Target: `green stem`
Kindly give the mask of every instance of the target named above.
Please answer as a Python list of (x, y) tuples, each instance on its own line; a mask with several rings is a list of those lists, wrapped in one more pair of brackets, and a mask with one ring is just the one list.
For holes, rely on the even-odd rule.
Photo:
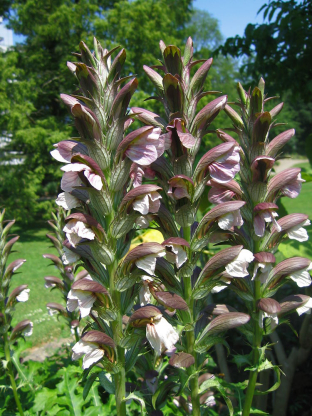
[(126, 381), (125, 364), (125, 349), (119, 346), (120, 338), (122, 334), (122, 321), (120, 292), (115, 288), (115, 272), (118, 265), (117, 260), (115, 260), (112, 265), (108, 266), (110, 291), (114, 305), (118, 312), (117, 319), (112, 322), (112, 326), (113, 336), (114, 341), (117, 346), (117, 361), (120, 367), (120, 371), (114, 376), (115, 384), (115, 393), (117, 412), (117, 416), (126, 416), (126, 401), (124, 400), (126, 395), (125, 385)]
[(7, 365), (7, 370), (10, 380), (16, 404), (19, 412), (21, 416), (24, 416), (23, 410), (18, 396), (16, 383), (15, 382), (14, 375), (12, 367), (12, 363), (10, 353), (8, 338), (7, 334), (5, 331), (4, 337), (5, 357), (6, 357)]
[(253, 400), (258, 373), (257, 366), (259, 362), (260, 353), (259, 352), (259, 348), (261, 347), (262, 335), (262, 330), (259, 326), (259, 313), (256, 308), (257, 306), (257, 302), (261, 297), (261, 282), (255, 279), (254, 294), (254, 314), (255, 318), (254, 321), (253, 344), (253, 357), (252, 364), (256, 369), (250, 372), (247, 390), (246, 392), (245, 399), (242, 416), (249, 416), (252, 403)]
[[(197, 367), (197, 355), (194, 350), (195, 338), (194, 330), (186, 331), (187, 351), (188, 353), (193, 355), (195, 359), (195, 364), (186, 369), (189, 377), (191, 377), (189, 385), (190, 385), (191, 394), (192, 410), (192, 416), (200, 416), (201, 412), (200, 413), (199, 389)], [(191, 276), (185, 277), (183, 281), (184, 285), (184, 291), (185, 299), (188, 304), (189, 309), (192, 322), (193, 324), (194, 317), (194, 313), (193, 309), (194, 305), (194, 301), (192, 297), (192, 289)], [(183, 233), (184, 239), (190, 243), (191, 237), (191, 227), (183, 227)]]

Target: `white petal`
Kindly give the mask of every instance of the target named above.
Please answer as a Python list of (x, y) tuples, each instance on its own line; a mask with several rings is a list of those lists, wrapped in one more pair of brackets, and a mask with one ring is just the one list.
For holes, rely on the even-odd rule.
[(33, 332), (33, 322), (30, 322), (30, 323), (23, 331), (24, 336), (31, 336)]
[(61, 189), (66, 192), (70, 192), (74, 190), (74, 188), (82, 185), (82, 182), (77, 173), (78, 172), (65, 172), (61, 180)]
[(148, 273), (148, 274), (153, 275), (155, 271), (156, 263), (156, 256), (155, 254), (151, 254), (143, 257), (139, 259), (135, 262), (136, 266), (141, 269)]
[(229, 213), (220, 217), (219, 217), (218, 221), (218, 225), (221, 229), (226, 230), (230, 230), (232, 227), (234, 222), (234, 218), (233, 213)]
[(139, 293), (140, 306), (144, 306), (151, 303), (151, 293), (148, 286), (143, 285), (140, 290)]
[(179, 245), (172, 245), (173, 250), (175, 253), (175, 261), (177, 268), (180, 268), (187, 260), (187, 255), (184, 249)]
[(98, 346), (97, 344), (88, 342), (83, 342), (85, 341), (81, 340), (77, 342), (72, 349), (73, 354), (72, 355), (72, 359), (75, 360), (80, 358), (85, 354), (92, 352), (93, 350), (98, 348)]
[(238, 256), (237, 255), (237, 260), (247, 261), (249, 263), (253, 261), (254, 260), (254, 256), (252, 252), (251, 251), (246, 249), (242, 249)]
[(72, 312), (78, 308), (78, 300), (76, 299), (68, 298), (67, 301), (67, 308), (69, 312)]
[(299, 225), (291, 228), (292, 229), (287, 230), (288, 237), (291, 239), (294, 239), (300, 242), (303, 242), (308, 240), (309, 239), (308, 234), (306, 229), (302, 227), (302, 224)]
[(80, 259), (80, 256), (67, 248), (68, 247), (63, 247), (63, 252), (64, 252), (62, 256), (62, 261), (64, 265), (72, 264), (76, 262)]
[(104, 354), (104, 350), (98, 348), (86, 354), (83, 360), (83, 363), (82, 368), (85, 369), (89, 368), (92, 364), (97, 362), (103, 358)]
[(223, 290), (227, 288), (229, 286), (227, 285), (221, 285), (223, 286), (217, 285), (219, 286), (215, 286), (211, 291), (211, 293), (218, 293)]
[(299, 316), (304, 313), (311, 314), (312, 304), (312, 298), (310, 298), (305, 304), (298, 308), (297, 307), (297, 312), (299, 315)]
[(62, 156), (57, 148), (55, 149), (54, 150), (50, 152), (51, 156), (58, 161), (64, 163), (68, 163), (71, 161), (67, 159), (66, 159)]
[(142, 197), (138, 198), (135, 199), (133, 203), (133, 209), (140, 212), (143, 216), (144, 215), (148, 214), (149, 210), (149, 201), (148, 194), (147, 194)]
[(311, 277), (307, 269), (305, 269), (294, 273), (293, 274), (289, 276), (293, 281), (297, 283), (298, 287), (306, 287), (310, 285), (311, 283)]
[(81, 172), (85, 170), (90, 170), (90, 168), (86, 165), (79, 163), (71, 163), (62, 167), (61, 170), (65, 172)]
[(23, 289), (17, 297), (16, 295), (16, 300), (20, 302), (24, 302), (28, 301), (29, 297), (29, 295), (30, 289), (24, 289), (24, 291)]
[(55, 309), (47, 307), (47, 309), (49, 316), (52, 316), (57, 314), (59, 312)]
[(62, 207), (66, 210), (70, 210), (77, 207), (81, 205), (81, 202), (75, 197), (69, 193), (68, 192), (64, 192), (59, 194), (57, 199), (56, 200), (56, 204)]
[(155, 322), (155, 326), (157, 333), (162, 345), (163, 344), (165, 348), (165, 349), (169, 349), (173, 348), (175, 343), (179, 341), (179, 335), (168, 321), (163, 317), (162, 316), (160, 320)]
[(155, 351), (157, 356), (158, 355), (161, 355), (162, 351), (162, 347), (161, 342), (156, 330), (155, 325), (156, 324), (147, 324), (146, 329), (146, 336), (152, 347)]
[(85, 170), (84, 173), (85, 177), (87, 178), (89, 182), (92, 186), (93, 187), (98, 190), (101, 190), (103, 186), (103, 184), (102, 180), (100, 176), (88, 170)]

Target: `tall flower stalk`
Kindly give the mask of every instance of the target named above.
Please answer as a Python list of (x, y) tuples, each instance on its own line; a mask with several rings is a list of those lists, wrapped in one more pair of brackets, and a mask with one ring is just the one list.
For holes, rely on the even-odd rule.
[(16, 235), (10, 235), (9, 232), (15, 221), (8, 221), (4, 220), (5, 210), (0, 213), (0, 301), (0, 342), (3, 346), (4, 356), (2, 360), (2, 364), (9, 378), (17, 408), (20, 415), (24, 414), (17, 390), (17, 386), (15, 380), (14, 364), (11, 358), (11, 345), (21, 337), (28, 336), (32, 334), (33, 323), (27, 319), (19, 322), (13, 329), (11, 325), (13, 312), (17, 303), (27, 301), (29, 297), (29, 290), (26, 284), (21, 285), (10, 291), (11, 280), (13, 275), (23, 264), (27, 260), (23, 259), (18, 259), (6, 265), (8, 257), (11, 251), (13, 246), (20, 237)]
[[(231, 197), (245, 202), (242, 212), (244, 223), (235, 238), (254, 254), (253, 269), (245, 279), (231, 282), (232, 289), (247, 303), (249, 313), (252, 318), (246, 329), (245, 335), (252, 346), (252, 353), (250, 359), (250, 373), (243, 410), (243, 416), (249, 415), (253, 400), (259, 371), (270, 368), (274, 370), (279, 378), (279, 369), (268, 361), (263, 351), (263, 337), (270, 334), (279, 324), (285, 322), (284, 315), (297, 309), (302, 313), (310, 310), (303, 305), (309, 304), (310, 297), (302, 295), (292, 296), (279, 303), (273, 297), (280, 287), (292, 281), (300, 287), (310, 286), (311, 279), (308, 271), (311, 267), (311, 261), (305, 258), (295, 257), (283, 261), (274, 267), (276, 260), (274, 254), (278, 249), (279, 244), (289, 238), (305, 241), (309, 238), (304, 227), (310, 224), (307, 216), (302, 214), (291, 214), (278, 220), (278, 207), (275, 202), (281, 197), (296, 198), (300, 192), (302, 184), (300, 169), (292, 168), (274, 175), (274, 166), (281, 154), (283, 146), (296, 134), (292, 128), (271, 139), (277, 124), (276, 118), (283, 108), (283, 102), (268, 110), (271, 106), (271, 98), (265, 97), (265, 80), (261, 79), (257, 87), (247, 92), (238, 84), (239, 101), (235, 104), (241, 109), (237, 112), (227, 104), (225, 110), (233, 124), (233, 128), (239, 139), (241, 158), (241, 167), (239, 175), (240, 194), (234, 193)], [(218, 136), (223, 140), (233, 142), (234, 138), (219, 129)], [(273, 391), (279, 386), (278, 381), (269, 391)], [(229, 187), (228, 192), (234, 191)]]
[[(217, 343), (224, 342), (224, 332), (228, 329), (241, 326), (249, 321), (249, 315), (238, 312), (231, 312), (226, 305), (216, 308), (212, 304), (207, 313), (208, 296), (227, 287), (234, 277), (240, 278), (248, 275), (247, 266), (253, 259), (252, 253), (244, 248), (242, 243), (221, 251), (211, 258), (202, 269), (198, 267), (200, 257), (210, 241), (216, 243), (230, 239), (243, 224), (243, 219), (239, 210), (246, 204), (240, 200), (222, 202), (200, 218), (198, 211), (207, 183), (213, 183), (220, 188), (226, 187), (227, 183), (240, 194), (240, 186), (233, 180), (240, 167), (240, 148), (235, 140), (227, 141), (211, 149), (197, 162), (196, 157), (203, 138), (209, 131), (210, 124), (225, 107), (227, 102), (227, 96), (221, 96), (211, 101), (198, 112), (198, 101), (212, 93), (204, 91), (204, 84), (213, 60), (193, 61), (193, 42), (189, 37), (182, 57), (180, 49), (173, 45), (167, 46), (161, 41), (160, 46), (163, 58), (161, 65), (152, 68), (145, 66), (145, 71), (157, 90), (157, 99), (163, 104), (165, 119), (142, 108), (131, 108), (141, 122), (154, 125), (162, 129), (168, 148), (165, 153), (150, 165), (158, 183), (163, 189), (161, 204), (158, 213), (153, 218), (166, 239), (162, 244), (166, 250), (166, 265), (163, 259), (157, 260), (155, 275), (149, 285), (149, 290), (156, 301), (172, 312), (172, 320), (180, 329), (180, 342), (175, 344), (175, 351), (167, 351), (171, 356), (169, 364), (177, 369), (177, 374), (185, 373), (188, 382), (181, 386), (178, 394), (190, 396), (191, 400), (190, 412), (197, 416), (201, 414), (201, 404), (209, 406), (203, 399), (210, 386), (208, 382), (204, 383), (199, 387), (199, 375), (205, 372), (206, 351)], [(224, 397), (229, 407), (232, 407), (220, 383), (215, 381), (214, 385)], [(191, 76), (192, 67), (201, 64), (192, 78)], [(159, 290), (160, 283), (167, 291)], [(157, 69), (165, 75), (160, 75)]]
[(63, 243), (65, 239), (65, 233), (63, 229), (65, 225), (65, 218), (71, 213), (68, 210), (68, 205), (62, 195), (56, 201), (59, 206), (56, 214), (52, 213), (53, 220), (47, 221), (54, 232), (54, 234), (48, 233), (47, 236), (57, 251), (59, 256), (52, 254), (44, 254), (43, 257), (49, 259), (58, 270), (62, 279), (53, 275), (45, 276), (45, 288), (52, 290), (59, 290), (65, 302), (65, 305), (54, 302), (47, 303), (47, 310), (50, 315), (59, 314), (64, 318), (75, 337), (77, 342), (79, 339), (79, 325), (80, 317), (75, 304), (74, 304), (72, 308), (70, 304), (66, 311), (66, 307), (68, 300), (68, 296), (76, 296), (70, 291), (74, 281), (87, 277), (88, 273), (84, 270), (77, 272), (78, 267), (75, 261), (75, 257), (68, 260), (69, 253), (64, 252)]

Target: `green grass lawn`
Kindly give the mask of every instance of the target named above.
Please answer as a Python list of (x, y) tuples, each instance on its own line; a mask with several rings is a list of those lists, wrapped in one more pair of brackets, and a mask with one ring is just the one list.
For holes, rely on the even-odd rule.
[(14, 251), (9, 258), (10, 262), (18, 258), (23, 258), (27, 260), (12, 278), (11, 289), (23, 284), (28, 284), (30, 291), (30, 296), (28, 302), (17, 304), (14, 314), (13, 325), (24, 319), (29, 319), (34, 322), (33, 335), (27, 339), (33, 346), (70, 336), (70, 332), (62, 318), (58, 322), (56, 316), (49, 316), (46, 307), (46, 303), (51, 302), (56, 302), (63, 303), (60, 293), (56, 290), (51, 291), (44, 287), (44, 277), (47, 275), (53, 275), (60, 277), (57, 269), (53, 266), (49, 260), (41, 257), (45, 253), (57, 254), (56, 250), (51, 245), (50, 241), (45, 234), (51, 231), (47, 229), (23, 229), (16, 227), (11, 231), (20, 235), (20, 239), (14, 246)]
[[(11, 254), (9, 260), (12, 261), (17, 258), (24, 258), (28, 261), (19, 269), (20, 273), (13, 275), (11, 289), (22, 284), (28, 284), (30, 289), (30, 298), (28, 302), (17, 304), (14, 316), (14, 325), (23, 319), (31, 319), (34, 323), (34, 330), (33, 335), (29, 339), (34, 346), (61, 338), (69, 337), (70, 333), (65, 323), (61, 318), (58, 323), (56, 316), (50, 317), (47, 312), (46, 307), (46, 302), (62, 302), (59, 292), (56, 290), (52, 292), (44, 287), (44, 276), (49, 275), (54, 275), (59, 276), (57, 269), (52, 265), (50, 261), (41, 257), (45, 253), (50, 253), (57, 254), (44, 234), (51, 231), (43, 228), (35, 229), (24, 229), (16, 227), (12, 230), (21, 236), (20, 240), (15, 244), (14, 248), (16, 252)], [(312, 182), (304, 183), (301, 193), (297, 199), (282, 198), (282, 203), (288, 213), (306, 213), (312, 220)], [(312, 258), (312, 226), (308, 226), (308, 230), (310, 237), (309, 242), (301, 243), (291, 240), (286, 244), (280, 244), (280, 254), (277, 255), (278, 262), (287, 257), (301, 256)], [(305, 172), (310, 173), (311, 169), (309, 164), (305, 163), (300, 166)]]

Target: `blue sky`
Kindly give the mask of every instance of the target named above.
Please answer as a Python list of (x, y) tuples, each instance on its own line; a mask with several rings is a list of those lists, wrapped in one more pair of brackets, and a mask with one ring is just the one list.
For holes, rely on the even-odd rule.
[(248, 23), (263, 23), (263, 15), (262, 11), (257, 17), (257, 12), (266, 1), (264, 0), (195, 0), (193, 4), (196, 8), (208, 11), (211, 15), (219, 20), (221, 32), (225, 38), (231, 37), (237, 35), (243, 35), (244, 30)]
[[(257, 12), (261, 6), (265, 3), (265, 0), (194, 0), (194, 7), (208, 11), (211, 15), (219, 20), (221, 32), (225, 38), (237, 35), (243, 35), (245, 27), (249, 23), (262, 23), (263, 19), (261, 14), (257, 16)], [(4, 37), (11, 36), (6, 32), (3, 23), (0, 26), (0, 36)], [(13, 35), (13, 39), (14, 43), (22, 40), (22, 37)]]

